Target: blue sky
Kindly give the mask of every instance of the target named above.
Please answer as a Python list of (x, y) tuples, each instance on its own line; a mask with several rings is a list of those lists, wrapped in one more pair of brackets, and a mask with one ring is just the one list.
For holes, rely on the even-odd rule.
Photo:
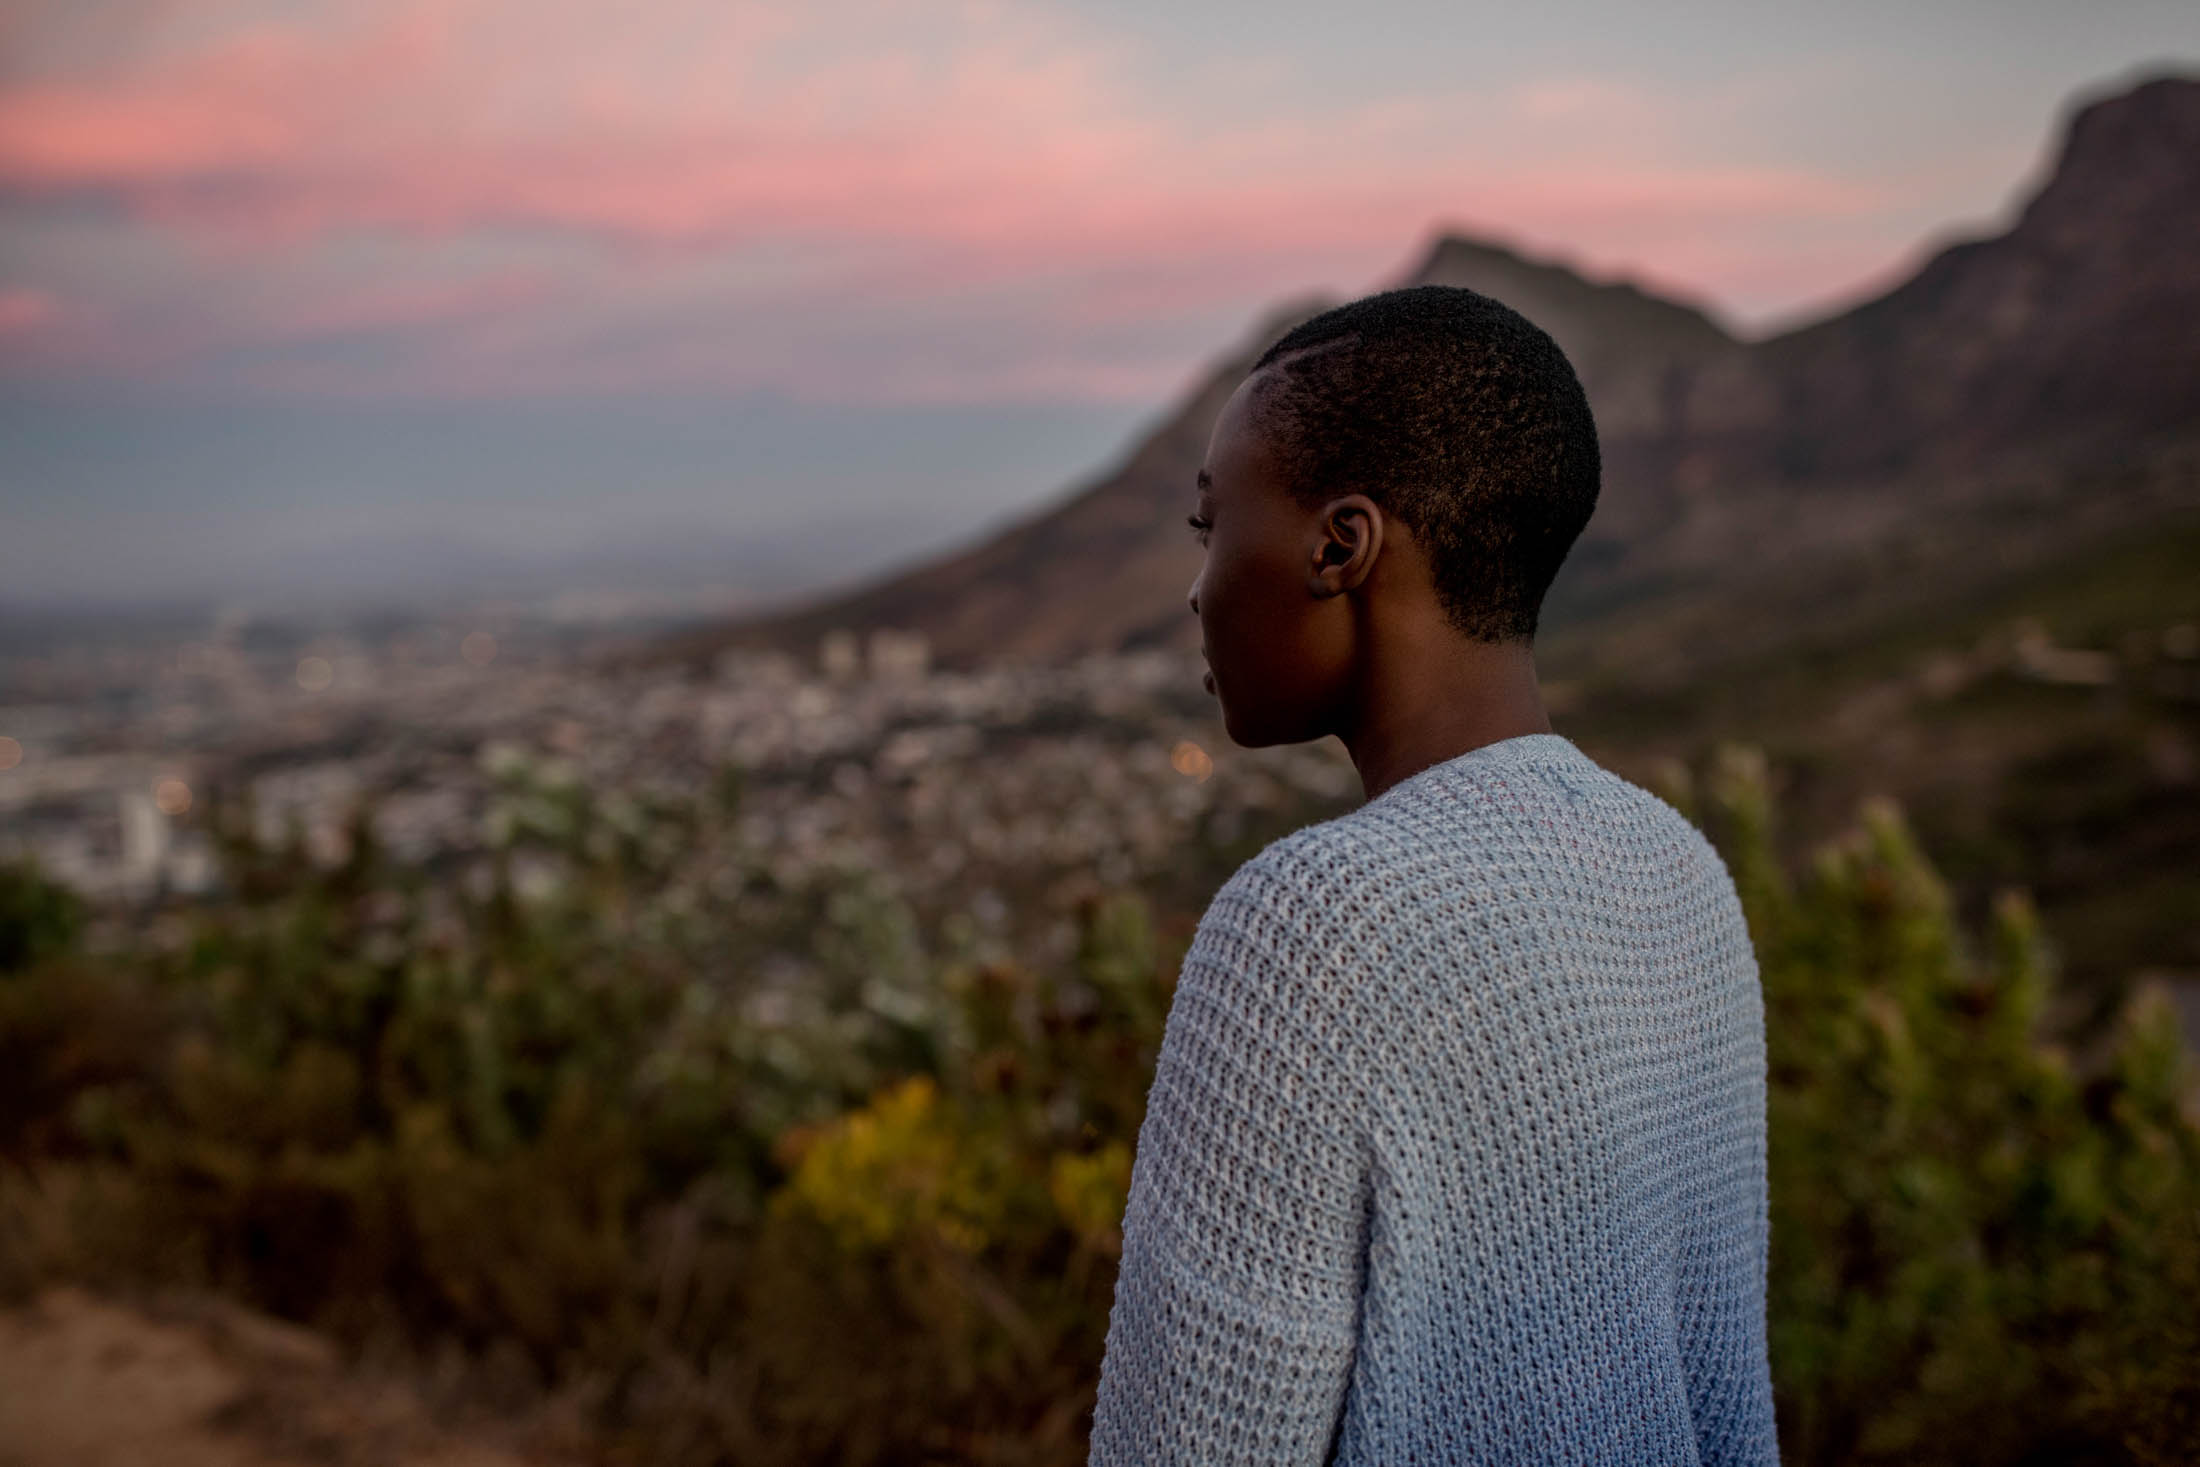
[(708, 576), (764, 593), (859, 571), (1034, 505), (1097, 468), (1218, 349), (1279, 297), (1367, 290), (1403, 269), (1437, 227), (1463, 228), (1699, 300), (1739, 330), (1762, 332), (1871, 293), (1950, 233), (1994, 226), (2034, 175), (2068, 99), (2162, 69), (2200, 70), (2200, 7), (2167, 3), (1496, 5), (823, 0), (787, 7), (728, 0), (85, 0), (0, 7), (0, 601), (420, 591), (494, 573)]

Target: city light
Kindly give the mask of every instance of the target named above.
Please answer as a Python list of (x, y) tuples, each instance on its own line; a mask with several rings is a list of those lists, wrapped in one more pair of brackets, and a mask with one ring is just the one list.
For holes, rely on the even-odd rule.
[(486, 632), (477, 631), (468, 635), (461, 643), (460, 654), (463, 660), (471, 666), (480, 667), (486, 666), (496, 655), (497, 645), (495, 638)]
[(0, 736), (0, 770), (12, 769), (21, 763), (23, 758), (23, 751), (21, 743), (12, 737)]
[(192, 794), (189, 788), (182, 780), (170, 777), (159, 780), (155, 785), (154, 800), (157, 807), (163, 814), (173, 817), (187, 813), (192, 803)]
[(328, 659), (318, 656), (308, 656), (301, 659), (297, 665), (296, 678), (299, 687), (308, 692), (317, 693), (330, 687), (334, 680), (334, 667)]
[(1214, 766), (1211, 756), (1196, 743), (1185, 739), (1175, 746), (1170, 757), (1171, 766), (1180, 774), (1204, 781), (1213, 773)]

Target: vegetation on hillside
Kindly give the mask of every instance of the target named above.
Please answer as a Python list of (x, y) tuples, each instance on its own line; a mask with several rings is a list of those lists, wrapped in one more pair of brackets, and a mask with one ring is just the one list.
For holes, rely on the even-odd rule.
[[(1663, 761), (1702, 762), (1719, 742), (1738, 738), (1764, 749), (1779, 773), (1788, 854), (1796, 860), (1848, 823), (1863, 799), (1894, 794), (1974, 922), (1984, 921), (1999, 890), (2020, 885), (2031, 893), (2063, 950), (2067, 1004), (2093, 1023), (2111, 1016), (2139, 970), (2200, 971), (2200, 866), (2188, 853), (2200, 847), (2200, 576), (2200, 522), (2185, 515), (2135, 535), (2079, 540), (2046, 559), (1990, 575), (1893, 575), (1900, 587), (1865, 587), (1771, 652), (1710, 663), (1670, 686), (1606, 677), (1568, 685), (1564, 731), (1619, 769), (1646, 777)], [(1574, 660), (1561, 644), (1551, 659), (1561, 669)]]
[[(1090, 903), (1072, 952), (980, 962), (856, 879), (783, 890), (724, 836), (726, 816), (594, 798), (513, 770), (498, 817), (507, 876), (478, 890), (431, 885), (358, 839), (335, 870), (252, 844), (243, 812), (222, 817), (232, 896), (124, 947), (87, 948), (72, 903), (20, 867), (0, 877), (0, 1283), (19, 1291), (62, 1276), (114, 1288), (211, 1287), (332, 1332), (364, 1351), (458, 1360), (485, 1388), (555, 1391), (584, 1404), (612, 1458), (658, 1462), (1078, 1462), (1110, 1300), (1131, 1152), (1179, 952), (1130, 895)], [(2005, 898), (1986, 931), (1969, 932), (1895, 813), (1882, 807), (1796, 875), (1778, 853), (1760, 764), (1728, 754), (1689, 798), (1735, 868), (1763, 959), (1771, 1053), (1774, 1364), (1789, 1462), (2170, 1463), (2200, 1434), (2200, 1138), (2176, 1028), (2163, 1003), (2142, 994), (2097, 1053), (2069, 1054), (2044, 1030), (2054, 965), (2022, 900)]]

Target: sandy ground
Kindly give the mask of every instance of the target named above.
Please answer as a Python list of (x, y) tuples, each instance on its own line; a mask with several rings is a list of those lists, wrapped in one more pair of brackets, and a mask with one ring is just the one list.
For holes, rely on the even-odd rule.
[(544, 1467), (555, 1458), (468, 1436), (436, 1424), (411, 1392), (399, 1383), (370, 1381), (345, 1370), (327, 1342), (303, 1330), (217, 1303), (163, 1305), (157, 1313), (58, 1288), (26, 1306), (0, 1312), (0, 1467), (489, 1467)]

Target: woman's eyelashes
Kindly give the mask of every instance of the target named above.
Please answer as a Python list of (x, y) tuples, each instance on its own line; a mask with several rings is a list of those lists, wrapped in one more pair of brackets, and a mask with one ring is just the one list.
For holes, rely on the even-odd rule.
[(1200, 544), (1205, 547), (1213, 527), (1211, 520), (1196, 513), (1187, 516), (1187, 522), (1195, 534)]

